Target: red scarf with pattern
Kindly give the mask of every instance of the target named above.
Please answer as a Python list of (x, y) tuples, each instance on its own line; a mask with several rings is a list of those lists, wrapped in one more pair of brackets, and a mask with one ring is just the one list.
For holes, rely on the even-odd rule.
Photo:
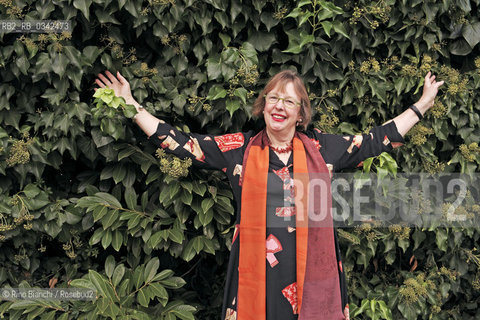
[[(329, 171), (319, 151), (306, 135), (296, 132), (293, 142), (293, 166), (295, 185), (297, 286), (297, 304), (300, 320), (336, 320), (345, 319), (342, 310), (339, 276), (335, 248), (331, 210), (331, 196)], [(266, 205), (269, 159), (268, 138), (264, 129), (250, 141), (245, 152), (243, 163), (241, 215), (239, 230), (239, 274), (237, 308), (237, 320), (266, 320)]]

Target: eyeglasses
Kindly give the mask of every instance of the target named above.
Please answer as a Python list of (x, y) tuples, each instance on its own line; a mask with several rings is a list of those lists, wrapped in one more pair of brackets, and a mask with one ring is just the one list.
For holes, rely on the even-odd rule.
[(264, 96), (266, 100), (267, 103), (272, 104), (276, 104), (280, 100), (282, 101), (284, 106), (291, 109), (296, 108), (296, 107), (301, 105), (300, 102), (295, 101), (293, 98), (289, 97), (281, 98), (274, 94), (268, 94)]

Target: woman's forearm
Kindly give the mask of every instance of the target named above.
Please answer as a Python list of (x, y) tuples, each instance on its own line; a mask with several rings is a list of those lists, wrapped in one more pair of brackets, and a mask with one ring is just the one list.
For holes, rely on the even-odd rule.
[(149, 137), (155, 133), (160, 122), (160, 120), (151, 114), (140, 105), (140, 104), (133, 100), (134, 101), (129, 101), (129, 104), (133, 104), (136, 108), (137, 109), (137, 113), (134, 118), (134, 122), (143, 130), (148, 137)]
[(149, 137), (155, 133), (160, 122), (160, 120), (154, 116), (144, 109), (142, 108), (137, 114), (134, 121), (145, 133), (148, 137)]
[(428, 72), (429, 73), (425, 76), (422, 96), (419, 101), (414, 104), (414, 105), (420, 114), (418, 116), (415, 111), (409, 108), (399, 115), (393, 119), (397, 128), (398, 132), (403, 136), (416, 124), (429, 108), (433, 106), (435, 98), (438, 92), (439, 87), (445, 82), (443, 81), (436, 82), (435, 76)]
[[(409, 108), (393, 119), (398, 131), (403, 138), (407, 132), (420, 120), (416, 113), (411, 109)], [(423, 116), (427, 109), (428, 111), (428, 107), (421, 101), (419, 101), (414, 104)]]

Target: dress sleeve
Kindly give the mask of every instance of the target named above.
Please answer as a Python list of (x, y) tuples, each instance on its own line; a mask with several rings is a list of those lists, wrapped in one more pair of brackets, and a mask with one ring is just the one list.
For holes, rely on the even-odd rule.
[[(167, 152), (183, 159), (188, 158), (192, 159), (192, 164), (197, 167), (208, 169), (223, 170), (223, 172), (230, 162), (228, 151), (243, 146), (245, 138), (243, 133), (239, 133), (221, 136), (216, 136), (182, 132), (164, 121), (160, 120), (156, 133), (149, 137), (154, 144), (162, 148)], [(227, 136), (232, 136), (230, 137), (226, 139)]]
[(326, 162), (330, 170), (337, 171), (347, 168), (353, 168), (362, 165), (363, 160), (375, 156), (377, 156), (383, 152), (388, 152), (395, 148), (404, 144), (404, 140), (398, 131), (395, 123), (392, 121), (384, 125), (375, 127), (370, 130), (369, 134), (355, 135), (341, 135), (325, 134), (315, 130), (314, 134), (321, 146), (320, 151)]

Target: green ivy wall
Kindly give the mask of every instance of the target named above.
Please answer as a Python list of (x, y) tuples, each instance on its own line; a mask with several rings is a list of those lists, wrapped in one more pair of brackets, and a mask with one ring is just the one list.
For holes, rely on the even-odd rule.
[[(93, 302), (75, 301), (1, 301), (0, 314), (9, 319), (219, 319), (223, 282), (233, 230), (232, 194), (222, 173), (188, 169), (189, 162), (159, 153), (131, 121), (117, 119), (101, 123), (92, 113), (95, 76), (104, 70), (119, 71), (129, 79), (135, 98), (154, 114), (184, 130), (217, 134), (260, 127), (260, 122), (251, 119), (251, 104), (268, 78), (284, 68), (296, 69), (305, 79), (315, 111), (313, 126), (332, 133), (360, 133), (395, 116), (420, 96), (421, 80), (430, 69), (446, 82), (427, 117), (407, 135), (407, 144), (392, 154), (402, 172), (460, 172), (471, 174), (479, 171), (479, 147), (480, 27), (479, 0), (286, 1), (248, 0), (80, 0), (28, 1), (0, 0), (1, 20), (70, 20), (73, 32), (54, 34), (0, 32), (0, 287), (75, 287), (96, 289), (99, 298)], [(474, 228), (446, 228), (412, 229), (398, 224), (382, 229), (368, 224), (338, 231), (348, 276), (352, 315), (357, 319), (478, 319), (480, 315), (480, 273), (479, 230)], [(460, 208), (472, 219), (478, 219), (480, 207), (472, 197)]]

